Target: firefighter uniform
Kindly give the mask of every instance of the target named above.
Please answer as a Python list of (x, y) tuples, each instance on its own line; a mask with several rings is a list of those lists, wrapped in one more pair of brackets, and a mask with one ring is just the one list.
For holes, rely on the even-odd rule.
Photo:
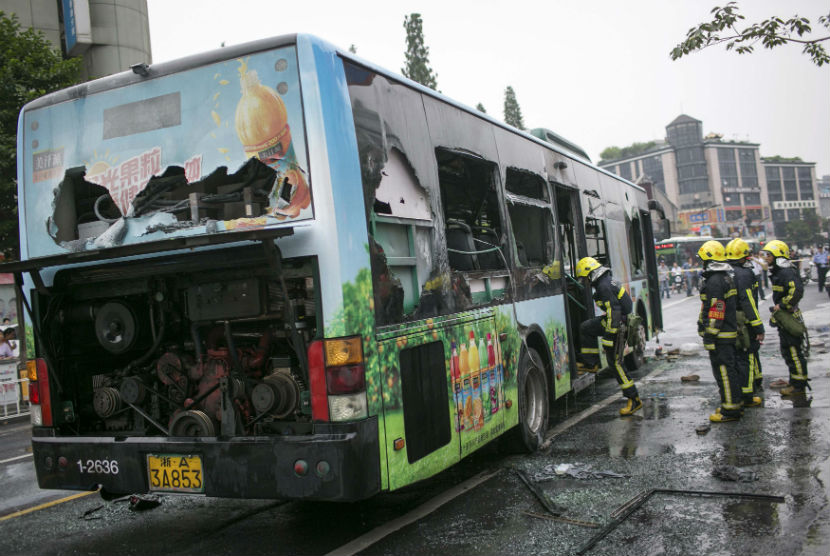
[[(767, 255), (767, 259), (770, 264), (773, 295), (773, 303), (782, 310), (803, 326), (803, 319), (798, 304), (803, 296), (804, 289), (797, 270), (789, 259), (789, 248), (785, 243), (779, 240), (774, 240), (766, 244), (762, 252)], [(807, 362), (802, 345), (804, 341), (806, 332), (801, 334), (795, 334), (785, 329), (781, 322), (777, 322), (774, 312), (769, 324), (778, 330), (781, 354), (789, 369), (789, 385), (781, 390), (782, 397), (803, 393), (808, 384)]]
[(725, 249), (721, 243), (711, 240), (702, 245), (698, 254), (704, 265), (703, 280), (700, 289), (701, 307), (698, 322), (698, 332), (703, 338), (704, 347), (708, 351), (713, 372), (720, 394), (720, 408), (708, 418), (713, 422), (737, 421), (741, 417), (742, 401), (741, 387), (736, 366), (736, 350), (737, 326), (736, 313), (737, 291), (731, 266), (726, 261)]
[(753, 351), (754, 345), (761, 346), (756, 337), (764, 335), (764, 327), (757, 308), (757, 281), (751, 265), (747, 260), (749, 253), (749, 247), (744, 240), (737, 238), (729, 242), (726, 247), (727, 260), (732, 267), (735, 277), (735, 282), (737, 293), (737, 310), (736, 314), (737, 328), (736, 353), (736, 365), (741, 386), (743, 407), (750, 407), (760, 406), (762, 402), (761, 398), (754, 396), (757, 351)]
[(576, 269), (577, 278), (589, 278), (594, 290), (593, 298), (597, 306), (605, 313), (601, 316), (594, 317), (583, 322), (580, 327), (580, 338), (581, 348), (578, 369), (595, 373), (599, 368), (600, 359), (596, 341), (601, 337), (601, 343), (608, 363), (627, 401), (627, 405), (619, 411), (621, 415), (630, 415), (643, 407), (635, 384), (627, 375), (622, 362), (622, 358), (626, 340), (626, 324), (628, 315), (632, 312), (633, 306), (631, 297), (620, 283), (613, 279), (610, 270), (591, 257), (585, 257), (578, 262)]

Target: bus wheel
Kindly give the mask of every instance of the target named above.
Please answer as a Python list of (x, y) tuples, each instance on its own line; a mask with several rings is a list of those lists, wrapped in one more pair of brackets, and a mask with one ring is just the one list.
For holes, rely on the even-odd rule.
[(643, 366), (645, 359), (646, 332), (642, 320), (637, 326), (636, 333), (636, 345), (631, 346), (632, 350), (626, 357), (626, 364), (630, 370), (636, 370)]
[(518, 403), (519, 423), (505, 438), (509, 451), (531, 453), (536, 451), (544, 441), (544, 436), (547, 429), (549, 414), (548, 382), (542, 364), (542, 359), (538, 352), (531, 347), (521, 353), (517, 378), (518, 384)]

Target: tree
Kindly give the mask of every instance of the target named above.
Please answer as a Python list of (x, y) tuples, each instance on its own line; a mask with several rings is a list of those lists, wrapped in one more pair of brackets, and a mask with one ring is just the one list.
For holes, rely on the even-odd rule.
[(646, 152), (657, 145), (654, 141), (644, 143), (636, 142), (629, 146), (621, 148), (614, 146), (608, 147), (600, 153), (601, 162), (630, 157)]
[(59, 51), (52, 50), (51, 44), (42, 34), (31, 29), (22, 30), (15, 15), (8, 16), (0, 11), (0, 254), (15, 260), (19, 255), (19, 245), (17, 208), (16, 155), (16, 136), (18, 115), (24, 104), (50, 92), (76, 83), (80, 72), (81, 59), (63, 60)]
[[(803, 44), (802, 52), (810, 56), (812, 62), (819, 66), (830, 62), (830, 56), (821, 43), (830, 39), (830, 35), (814, 38), (809, 36), (812, 31), (811, 22), (806, 18), (796, 15), (786, 20), (774, 16), (759, 23), (754, 23), (742, 29), (737, 28), (739, 21), (744, 20), (744, 16), (738, 13), (737, 2), (729, 2), (725, 7), (716, 7), (711, 10), (712, 20), (692, 28), (687, 32), (686, 39), (675, 47), (670, 54), (672, 60), (677, 60), (683, 56), (710, 46), (726, 43), (726, 50), (733, 50), (739, 54), (752, 53), (756, 44), (760, 42), (765, 48), (771, 49), (788, 44)], [(818, 17), (818, 23), (830, 31), (830, 14)]]
[(482, 103), (478, 103), (476, 106), (476, 110), (486, 114), (487, 112), (485, 108)]
[(424, 45), (422, 22), (420, 13), (413, 13), (409, 16), (405, 16), (404, 27), (406, 31), (406, 39), (405, 66), (402, 70), (403, 75), (427, 87), (437, 90), (437, 76), (429, 66), (429, 48)]
[(516, 99), (515, 92), (511, 86), (506, 87), (504, 101), (504, 122), (521, 130), (525, 129), (520, 107)]

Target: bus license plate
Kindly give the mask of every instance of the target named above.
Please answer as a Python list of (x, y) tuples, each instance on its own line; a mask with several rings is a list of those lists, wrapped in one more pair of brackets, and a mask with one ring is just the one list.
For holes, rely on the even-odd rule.
[(188, 493), (204, 493), (203, 467), (201, 457), (197, 455), (159, 454), (147, 454), (147, 461), (149, 491)]

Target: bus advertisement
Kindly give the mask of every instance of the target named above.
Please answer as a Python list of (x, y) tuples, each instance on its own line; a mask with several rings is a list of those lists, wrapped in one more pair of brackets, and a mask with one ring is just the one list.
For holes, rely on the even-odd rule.
[(590, 292), (571, 276), (579, 258), (591, 255), (610, 268), (630, 294), (641, 321), (626, 351), (630, 367), (642, 365), (644, 342), (662, 327), (650, 204), (643, 189), (592, 165), (572, 144), (526, 134), (308, 35), (290, 35), (227, 48), (108, 77), (51, 94), (26, 105), (19, 116), (18, 159), (21, 259), (0, 269), (13, 274), (35, 342), (36, 357), (26, 362), (31, 394), (34, 463), (41, 488), (89, 490), (99, 488), (106, 493), (169, 492), (223, 497), (358, 500), (433, 476), (498, 437), (509, 435), (514, 447), (531, 452), (541, 444), (548, 424), (550, 404), (595, 380), (592, 374), (578, 375), (575, 368), (580, 322), (595, 314)]

